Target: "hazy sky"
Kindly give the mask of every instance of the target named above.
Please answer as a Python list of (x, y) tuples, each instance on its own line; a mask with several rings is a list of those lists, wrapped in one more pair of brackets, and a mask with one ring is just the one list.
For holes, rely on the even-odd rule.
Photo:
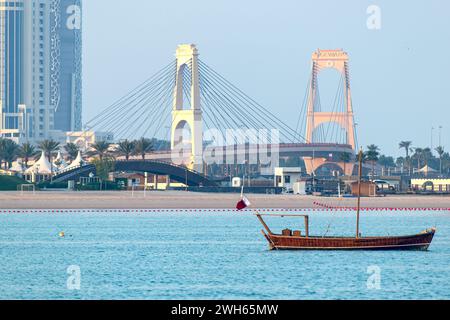
[[(398, 148), (399, 140), (412, 140), (416, 146), (429, 146), (431, 142), (431, 127), (435, 126), (434, 145), (438, 144), (438, 127), (443, 125), (442, 142), (450, 150), (450, 102), (450, 4), (449, 0), (403, 1), (328, 0), (316, 1), (282, 0), (204, 0), (180, 1), (132, 0), (122, 1), (100, 0), (83, 0), (84, 54), (84, 121), (89, 119), (171, 61), (177, 45), (181, 43), (195, 43), (199, 48), (202, 60), (293, 127), (297, 121), (309, 76), (311, 54), (318, 48), (325, 49), (342, 48), (349, 53), (354, 106), (360, 145), (378, 144), (384, 153), (398, 155), (403, 154)], [(381, 30), (367, 29), (367, 7), (377, 5), (381, 10)]]

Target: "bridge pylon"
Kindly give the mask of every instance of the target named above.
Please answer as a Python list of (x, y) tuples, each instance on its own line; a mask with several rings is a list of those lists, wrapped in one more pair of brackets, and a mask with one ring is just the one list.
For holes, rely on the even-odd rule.
[[(307, 143), (318, 143), (326, 141), (316, 141), (315, 136), (315, 130), (325, 123), (337, 123), (346, 133), (345, 140), (345, 144), (350, 145), (355, 152), (357, 150), (356, 142), (355, 127), (350, 80), (349, 65), (349, 55), (341, 49), (333, 50), (323, 50), (319, 49), (312, 54), (311, 78), (307, 106), (306, 137)], [(340, 112), (324, 112), (320, 110), (316, 110), (318, 95), (318, 77), (321, 71), (326, 69), (334, 69), (341, 73), (343, 80), (343, 95), (345, 103), (344, 110)], [(307, 173), (312, 174), (321, 166), (329, 162), (323, 158), (304, 157)], [(341, 163), (339, 160), (333, 163), (337, 165), (344, 170), (346, 175), (351, 175), (353, 171), (353, 165)]]
[[(203, 118), (201, 105), (199, 79), (198, 56), (198, 50), (194, 44), (183, 44), (178, 46), (176, 53), (176, 84), (174, 89), (172, 118), (171, 139), (172, 154), (177, 156), (181, 153), (181, 162), (190, 169), (201, 172), (203, 167)], [(188, 94), (190, 97), (185, 97), (186, 89), (189, 85), (189, 90)], [(190, 133), (190, 138), (185, 137), (187, 129)], [(184, 151), (190, 151), (190, 155), (186, 155)], [(191, 83), (185, 84), (185, 80), (190, 80)], [(185, 77), (185, 72), (189, 73), (189, 77)], [(190, 101), (186, 101), (186, 98), (190, 98)], [(180, 162), (180, 158), (178, 160), (174, 162)], [(179, 149), (180, 153), (176, 153)]]

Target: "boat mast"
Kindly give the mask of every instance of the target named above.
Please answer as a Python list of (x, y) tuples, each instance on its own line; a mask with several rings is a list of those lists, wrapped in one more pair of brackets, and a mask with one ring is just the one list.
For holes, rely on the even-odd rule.
[(361, 203), (361, 199), (362, 171), (362, 167), (363, 153), (362, 149), (360, 149), (358, 157), (359, 157), (358, 162), (359, 162), (358, 185), (358, 195), (357, 212), (356, 231), (356, 238), (358, 239), (360, 236), (360, 230), (359, 232), (360, 226), (360, 213)]

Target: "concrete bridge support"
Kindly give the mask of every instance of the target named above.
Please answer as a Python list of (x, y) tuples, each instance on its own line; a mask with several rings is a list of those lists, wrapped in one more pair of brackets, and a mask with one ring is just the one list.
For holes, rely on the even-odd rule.
[(354, 168), (354, 163), (352, 162), (348, 163), (340, 162), (329, 161), (328, 159), (323, 158), (303, 157), (307, 173), (310, 175), (314, 174), (321, 167), (327, 165), (335, 165), (339, 167), (346, 176), (350, 176), (353, 174)]
[[(179, 45), (176, 52), (177, 65), (176, 78), (176, 85), (174, 91), (172, 118), (171, 143), (172, 154), (176, 156), (172, 160), (177, 164), (183, 164), (190, 169), (201, 173), (203, 166), (203, 119), (201, 105), (199, 81), (198, 58), (198, 51), (195, 45), (191, 44)], [(186, 108), (183, 93), (183, 76), (186, 67), (190, 73), (191, 84), (189, 84), (190, 88), (190, 107)], [(186, 131), (190, 131), (190, 139), (186, 139)]]

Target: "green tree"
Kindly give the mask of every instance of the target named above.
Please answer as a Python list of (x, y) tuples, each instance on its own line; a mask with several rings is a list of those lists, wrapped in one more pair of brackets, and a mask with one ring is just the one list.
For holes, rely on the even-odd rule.
[(412, 145), (412, 141), (401, 141), (399, 144), (399, 148), (401, 149), (405, 149), (405, 156), (406, 154), (405, 158), (408, 158), (409, 156), (410, 149)]
[(442, 163), (443, 157), (445, 153), (444, 147), (440, 146), (435, 149), (435, 150), (437, 153), (439, 157), (439, 169), (440, 167), (439, 171), (441, 175), (442, 173), (442, 168), (443, 170)]
[(412, 144), (412, 141), (401, 141), (399, 144), (399, 148), (405, 150), (405, 164), (406, 164), (409, 171), (410, 171), (410, 152)]
[(19, 154), (19, 148), (18, 144), (13, 141), (9, 139), (1, 139), (0, 142), (0, 166), (1, 168), (1, 163), (4, 162), (4, 168), (7, 170), (17, 158)]
[(424, 148), (423, 151), (423, 158), (425, 165), (429, 165), (432, 164), (433, 160), (435, 160), (435, 158), (433, 154), (431, 149), (429, 148)]
[(382, 155), (379, 158), (378, 162), (384, 169), (385, 172), (388, 168), (392, 168), (396, 166), (396, 164), (394, 158), (390, 156)]
[(64, 147), (65, 150), (69, 156), (70, 160), (72, 161), (78, 156), (79, 148), (76, 144), (72, 143), (67, 143)]
[(352, 156), (348, 153), (341, 153), (339, 157), (340, 161), (342, 161), (344, 164), (344, 175), (346, 175), (347, 164), (351, 162), (352, 158)]
[(114, 171), (115, 169), (115, 162), (114, 158), (107, 156), (104, 155), (101, 159), (99, 158), (92, 161), (96, 168), (96, 173), (100, 180), (102, 186), (102, 183), (107, 181), (109, 177), (109, 173)]
[(417, 161), (417, 170), (419, 171), (421, 168), (421, 163), (423, 155), (423, 148), (418, 147), (414, 149), (414, 153), (412, 157), (414, 159)]
[(42, 152), (43, 150), (50, 163), (52, 163), (53, 158), (53, 154), (58, 151), (60, 147), (60, 143), (55, 141), (51, 139), (41, 141), (38, 145), (38, 147)]
[(30, 159), (35, 157), (38, 153), (35, 147), (35, 146), (28, 142), (27, 142), (25, 143), (24, 143), (20, 146), (19, 155), (23, 160), (24, 165), (27, 167), (28, 167), (28, 163)]
[(443, 173), (450, 174), (450, 154), (449, 152), (445, 152), (442, 156), (442, 167)]
[(395, 162), (396, 166), (399, 168), (405, 168), (405, 164), (406, 162), (404, 157), (398, 157)]
[(38, 145), (38, 148), (42, 151), (44, 152), (50, 163), (51, 171), (51, 181), (53, 178), (53, 154), (57, 151), (58, 151), (60, 147), (60, 143), (55, 141), (52, 139), (42, 140)]
[(100, 160), (104, 160), (103, 159), (111, 154), (110, 152), (110, 148), (111, 144), (109, 142), (103, 141), (98, 141), (90, 146), (92, 150), (90, 153), (93, 155), (98, 157), (99, 159)]
[(127, 139), (120, 142), (119, 143), (116, 150), (119, 155), (121, 155), (125, 156), (126, 160), (128, 161), (131, 155), (133, 155), (135, 152), (135, 143)]
[(380, 156), (379, 149), (380, 151), (379, 147), (373, 144), (368, 146), (367, 147), (368, 150), (365, 153), (365, 159), (371, 163), (372, 167), (372, 178), (374, 178), (375, 174), (375, 165), (379, 159), (379, 154)]
[(134, 142), (135, 146), (135, 153), (141, 155), (143, 161), (144, 160), (145, 160), (146, 153), (154, 151), (154, 148), (152, 140), (142, 137), (141, 139), (137, 140)]
[(5, 152), (4, 147), (5, 149), (5, 141), (7, 140), (0, 137), (0, 169), (2, 168), (4, 159), (5, 157)]

